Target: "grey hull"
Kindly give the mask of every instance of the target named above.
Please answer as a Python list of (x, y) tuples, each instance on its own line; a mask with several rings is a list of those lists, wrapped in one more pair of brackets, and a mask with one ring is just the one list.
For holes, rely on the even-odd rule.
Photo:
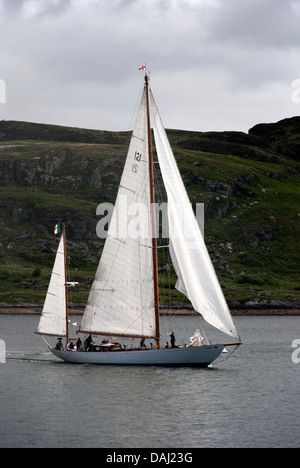
[(122, 351), (98, 352), (82, 352), (57, 350), (50, 348), (51, 352), (58, 358), (68, 363), (81, 364), (110, 365), (139, 366), (173, 366), (180, 367), (184, 366), (193, 367), (206, 367), (216, 360), (223, 350), (225, 346), (221, 343), (216, 345), (207, 345), (199, 347), (161, 349)]

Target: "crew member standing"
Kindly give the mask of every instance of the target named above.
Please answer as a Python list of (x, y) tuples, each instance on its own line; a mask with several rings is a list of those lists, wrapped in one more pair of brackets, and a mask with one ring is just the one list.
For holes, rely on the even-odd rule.
[(171, 347), (174, 348), (175, 346), (176, 340), (175, 335), (173, 330), (171, 334), (170, 333), (171, 343)]

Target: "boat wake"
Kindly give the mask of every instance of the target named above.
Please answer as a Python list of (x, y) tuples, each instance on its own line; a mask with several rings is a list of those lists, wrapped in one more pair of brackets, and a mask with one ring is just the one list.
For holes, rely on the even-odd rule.
[(34, 351), (30, 351), (32, 352), (24, 351), (15, 351), (7, 352), (6, 357), (6, 361), (17, 361), (38, 362), (54, 362), (51, 352), (45, 352), (38, 350)]

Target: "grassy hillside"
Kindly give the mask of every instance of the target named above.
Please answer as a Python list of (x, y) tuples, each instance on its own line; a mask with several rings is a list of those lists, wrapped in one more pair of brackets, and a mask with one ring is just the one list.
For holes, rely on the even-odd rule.
[[(168, 134), (191, 201), (195, 203), (205, 202), (205, 238), (225, 295), (231, 306), (298, 307), (300, 302), (300, 189), (299, 118), (295, 117), (275, 124), (259, 125), (250, 130), (248, 134), (237, 132), (210, 132), (206, 133), (170, 130)], [(97, 239), (96, 228), (99, 218), (96, 214), (97, 204), (105, 202), (114, 202), (127, 151), (130, 135), (125, 132), (102, 132), (20, 122), (1, 122), (0, 124), (0, 303), (19, 304), (41, 304), (44, 299), (58, 241), (53, 234), (54, 225), (61, 219), (66, 223), (70, 261), (70, 275), (73, 281), (79, 281), (80, 285), (71, 295), (71, 302), (85, 304), (104, 241)], [(163, 303), (180, 305), (185, 300), (174, 288), (176, 278), (168, 256), (161, 249), (159, 253), (161, 298)], [(161, 179), (158, 173), (159, 191), (162, 192)]]

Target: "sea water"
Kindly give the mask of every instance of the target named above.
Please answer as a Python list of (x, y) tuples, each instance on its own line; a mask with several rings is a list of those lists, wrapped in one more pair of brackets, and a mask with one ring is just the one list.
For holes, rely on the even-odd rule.
[[(66, 364), (58, 360), (50, 353), (41, 337), (34, 334), (38, 323), (38, 316), (0, 315), (0, 340), (5, 344), (6, 354), (5, 363), (0, 363), (0, 447), (69, 447), (169, 448), (184, 447), (188, 448), (209, 447), (299, 447), (300, 423), (299, 386), (300, 365), (296, 348), (291, 347), (300, 339), (300, 317), (236, 317), (235, 322), (244, 344), (231, 355), (232, 348), (222, 355), (212, 367), (207, 369), (143, 367), (108, 367)], [(177, 316), (170, 320), (162, 318), (162, 339), (167, 342), (170, 331), (174, 330), (178, 344), (186, 344), (196, 329), (203, 325), (196, 322), (196, 318)], [(212, 336), (214, 342), (224, 340), (224, 335)], [(210, 328), (202, 332), (215, 334)]]

